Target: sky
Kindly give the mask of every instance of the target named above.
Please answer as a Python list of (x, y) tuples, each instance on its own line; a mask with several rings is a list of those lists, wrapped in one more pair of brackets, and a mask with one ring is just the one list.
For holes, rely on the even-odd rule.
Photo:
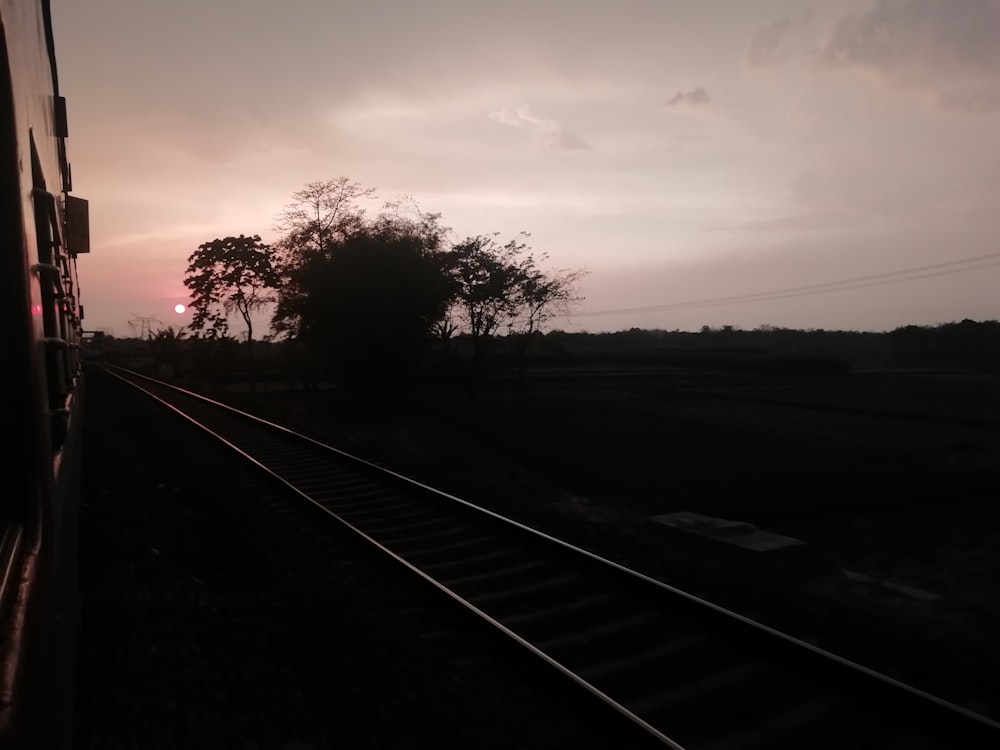
[(79, 261), (87, 327), (130, 336), (129, 320), (145, 316), (176, 327), (190, 321), (173, 307), (189, 300), (183, 281), (188, 256), (202, 243), (226, 235), (255, 234), (274, 242), (276, 216), (305, 183), (344, 176), (376, 189), (380, 201), (410, 195), (425, 211), (440, 212), (457, 239), (495, 231), (510, 239), (523, 230), (551, 269), (587, 269), (573, 317), (555, 323), (566, 330), (692, 329), (719, 325), (886, 330), (902, 325), (1000, 317), (1000, 0), (505, 0), (424, 0), (407, 4), (396, 0), (176, 0), (166, 3), (119, 0), (52, 0), (61, 93), (67, 98), (74, 193), (90, 201), (92, 253)]

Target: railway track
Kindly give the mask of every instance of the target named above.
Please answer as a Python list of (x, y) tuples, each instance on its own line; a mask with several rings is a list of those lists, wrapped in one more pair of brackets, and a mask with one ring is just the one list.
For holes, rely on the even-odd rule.
[(113, 373), (193, 421), (261, 467), (316, 510), (352, 530), (480, 620), (567, 677), (566, 684), (588, 692), (665, 746), (675, 748), (967, 748), (1000, 746), (999, 724), (801, 642), (487, 511), (288, 430), (154, 380), (115, 368)]

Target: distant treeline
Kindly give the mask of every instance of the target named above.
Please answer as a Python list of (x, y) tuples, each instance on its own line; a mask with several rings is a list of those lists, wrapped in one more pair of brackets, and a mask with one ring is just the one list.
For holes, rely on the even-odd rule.
[(564, 351), (585, 352), (639, 351), (664, 348), (689, 351), (734, 350), (779, 353), (827, 354), (900, 353), (914, 354), (937, 353), (1000, 353), (1000, 322), (966, 320), (933, 326), (910, 325), (883, 332), (783, 328), (765, 325), (747, 331), (735, 326), (710, 327), (705, 325), (699, 332), (638, 328), (608, 333), (572, 333), (554, 330), (545, 337), (548, 345), (561, 347)]
[(933, 326), (910, 325), (884, 332), (784, 328), (765, 325), (746, 331), (735, 326), (704, 327), (699, 331), (632, 329), (607, 333), (575, 333), (555, 331), (545, 336), (543, 350), (556, 359), (566, 357), (579, 360), (710, 365), (725, 362), (735, 366), (758, 367), (765, 361), (775, 364), (780, 362), (797, 370), (841, 371), (858, 365), (969, 364), (1000, 364), (1000, 321), (980, 321), (966, 320)]
[[(905, 326), (886, 333), (813, 329), (808, 330), (763, 326), (747, 331), (734, 326), (704, 327), (697, 332), (634, 328), (615, 332), (534, 332), (530, 337), (497, 337), (493, 375), (524, 374), (524, 368), (597, 365), (606, 364), (634, 366), (678, 366), (790, 374), (843, 374), (863, 365), (908, 366), (919, 365), (989, 367), (1000, 366), (1000, 322), (966, 320), (934, 326)], [(170, 329), (148, 339), (100, 337), (92, 342), (92, 349), (113, 361), (134, 364), (141, 361), (203, 380), (238, 380), (243, 368), (239, 354), (240, 344), (233, 339), (215, 342), (185, 339)], [(467, 371), (473, 356), (471, 338), (459, 334), (432, 347), (421, 368), (426, 376), (448, 376)], [(282, 373), (301, 370), (307, 352), (293, 341), (259, 341), (263, 380), (282, 378)]]

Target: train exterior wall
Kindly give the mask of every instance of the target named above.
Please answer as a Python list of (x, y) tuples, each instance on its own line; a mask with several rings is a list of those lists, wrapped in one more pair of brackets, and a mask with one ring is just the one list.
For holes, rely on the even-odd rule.
[(48, 0), (0, 0), (0, 253), (0, 305), (5, 323), (5, 350), (0, 358), (0, 405), (7, 446), (0, 456), (2, 483), (0, 503), (0, 748), (69, 747), (72, 719), (72, 673), (76, 611), (75, 576), (76, 520), (81, 465), (83, 380), (80, 362), (81, 312), (75, 253), (68, 245), (64, 208), (71, 185), (65, 146), (66, 126), (65, 103), (59, 95)]

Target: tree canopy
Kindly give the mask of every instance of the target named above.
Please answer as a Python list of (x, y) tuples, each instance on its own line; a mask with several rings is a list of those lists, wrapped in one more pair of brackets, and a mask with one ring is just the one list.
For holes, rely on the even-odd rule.
[(303, 270), (330, 259), (332, 253), (349, 235), (365, 226), (366, 211), (360, 202), (375, 198), (375, 190), (345, 177), (335, 179), (310, 182), (292, 195), (292, 201), (283, 208), (276, 220), (275, 229), (283, 233), (276, 245), (276, 262), (281, 276), (279, 293), (271, 324), (272, 330), (280, 336), (294, 338), (298, 336), (301, 323), (301, 311), (308, 306), (302, 295), (306, 293), (299, 281), (304, 278)]
[(252, 314), (275, 300), (274, 289), (278, 286), (279, 278), (272, 262), (272, 250), (256, 235), (248, 237), (241, 234), (237, 237), (231, 236), (202, 244), (189, 256), (187, 272), (184, 283), (192, 295), (191, 307), (195, 310), (190, 327), (197, 331), (211, 331), (212, 335), (222, 336), (228, 333), (230, 315), (235, 310), (247, 326), (248, 340), (253, 339), (253, 325)]
[(292, 200), (278, 215), (275, 225), (276, 230), (283, 233), (282, 239), (277, 243), (283, 264), (295, 264), (313, 254), (328, 252), (331, 246), (363, 225), (366, 212), (359, 202), (375, 198), (376, 191), (346, 177), (307, 183), (302, 189), (292, 194)]
[(418, 366), (428, 346), (432, 327), (445, 316), (455, 294), (452, 280), (444, 271), (444, 258), (435, 220), (419, 223), (384, 215), (355, 229), (332, 245), (330, 254), (316, 254), (289, 271), (288, 282), (296, 292), (285, 299), (285, 322), (294, 321), (296, 337), (331, 363), (342, 378), (357, 383), (382, 384), (403, 379)]
[[(207, 337), (222, 338), (228, 334), (230, 314), (235, 310), (247, 327), (247, 350), (251, 373), (253, 368), (253, 314), (273, 302), (280, 279), (273, 262), (273, 253), (271, 247), (263, 243), (258, 235), (248, 237), (241, 234), (237, 237), (231, 236), (202, 244), (191, 254), (184, 283), (191, 292), (194, 311), (191, 328)], [(255, 386), (251, 374), (251, 388)]]
[(565, 270), (547, 273), (538, 268), (536, 258), (527, 243), (528, 233), (523, 233), (504, 244), (498, 243), (496, 234), (470, 237), (452, 246), (449, 257), (449, 267), (458, 287), (454, 306), (471, 339), (474, 358), (481, 363), (484, 357), (485, 342), (502, 330), (509, 334), (522, 334), (529, 338), (555, 315), (565, 313), (571, 302), (577, 300), (576, 287), (585, 272)]

